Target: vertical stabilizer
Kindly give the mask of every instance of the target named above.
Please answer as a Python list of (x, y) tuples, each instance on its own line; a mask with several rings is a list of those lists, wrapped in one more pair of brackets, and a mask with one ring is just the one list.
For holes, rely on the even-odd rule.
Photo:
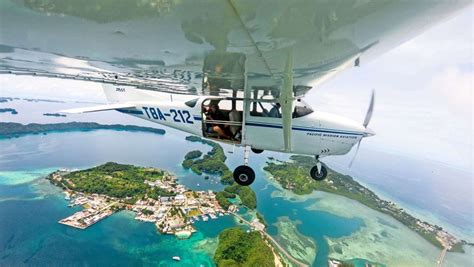
[(140, 102), (157, 100), (157, 98), (151, 95), (146, 93), (146, 91), (142, 90), (136, 89), (136, 87), (131, 86), (127, 86), (108, 84), (102, 84), (102, 85), (107, 101), (111, 104), (129, 102)]

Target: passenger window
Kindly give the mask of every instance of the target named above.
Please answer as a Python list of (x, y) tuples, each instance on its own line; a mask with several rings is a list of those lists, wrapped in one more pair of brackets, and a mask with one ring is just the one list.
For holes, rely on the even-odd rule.
[(266, 117), (281, 118), (281, 108), (278, 102), (269, 102), (253, 101), (252, 104), (251, 108), (250, 115), (256, 117)]

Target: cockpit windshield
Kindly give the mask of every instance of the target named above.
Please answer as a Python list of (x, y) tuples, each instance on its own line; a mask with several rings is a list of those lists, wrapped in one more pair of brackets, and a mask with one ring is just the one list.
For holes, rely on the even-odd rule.
[(297, 118), (305, 116), (312, 113), (313, 111), (313, 109), (306, 103), (303, 100), (299, 99), (296, 102), (295, 100), (295, 105), (293, 113), (293, 118)]

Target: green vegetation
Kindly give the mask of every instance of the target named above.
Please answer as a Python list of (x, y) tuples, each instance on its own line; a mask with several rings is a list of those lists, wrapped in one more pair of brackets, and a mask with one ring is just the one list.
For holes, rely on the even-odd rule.
[(200, 175), (204, 173), (209, 174), (225, 176), (228, 176), (228, 173), (232, 174), (225, 163), (226, 157), (223, 148), (218, 144), (214, 142), (203, 139), (199, 137), (189, 136), (185, 139), (192, 142), (199, 142), (208, 145), (212, 147), (211, 151), (210, 151), (201, 158), (202, 152), (200, 151), (191, 151), (186, 154), (185, 159), (181, 165), (185, 168), (190, 169), (197, 174)]
[(225, 191), (221, 191), (221, 192), (216, 193), (216, 199), (221, 207), (225, 210), (227, 210), (232, 203), (231, 203), (225, 195)]
[(268, 225), (264, 219), (264, 218), (257, 210), (256, 215), (257, 219), (261, 222), (260, 223), (264, 224), (267, 229)]
[(235, 183), (227, 187), (223, 190), (226, 192), (238, 195), (243, 205), (250, 209), (255, 209), (257, 206), (257, 201), (255, 192), (248, 186), (241, 186)]
[(15, 109), (11, 108), (0, 108), (0, 113), (10, 113), (13, 115), (19, 114), (18, 113)]
[(24, 124), (8, 122), (0, 122), (0, 138), (11, 138), (18, 137), (30, 134), (44, 134), (54, 132), (88, 131), (97, 130), (105, 130), (128, 131), (136, 131), (153, 133), (158, 134), (165, 134), (164, 130), (155, 128), (130, 125), (112, 124), (114, 125), (105, 125), (92, 122), (71, 122), (65, 123), (43, 124), (39, 124), (33, 123), (24, 125)]
[(230, 228), (223, 231), (219, 234), (219, 241), (218, 246), (214, 255), (214, 260), (217, 266), (259, 266), (263, 267), (268, 266), (274, 266), (274, 256), (270, 247), (266, 244), (261, 235), (261, 234), (255, 231), (247, 233), (242, 229), (238, 227)]
[(197, 150), (195, 150), (188, 152), (185, 156), (185, 160), (194, 159), (201, 157), (203, 153), (201, 151)]
[(425, 228), (420, 226), (419, 223), (429, 224), (419, 220), (412, 216), (392, 202), (380, 199), (376, 194), (360, 184), (351, 177), (347, 175), (342, 175), (327, 167), (328, 175), (324, 181), (319, 182), (312, 180), (309, 174), (311, 169), (316, 163), (313, 157), (292, 155), (289, 162), (277, 161), (273, 159), (268, 160), (264, 170), (270, 173), (274, 178), (278, 182), (285, 188), (299, 195), (308, 194), (314, 190), (332, 193), (352, 199), (370, 208), (389, 215), (402, 223), (419, 234), (426, 240), (439, 248), (444, 248), (436, 236), (436, 232), (443, 229), (438, 226), (432, 226), (434, 230), (429, 231)]
[[(243, 205), (251, 209), (255, 209), (257, 205), (256, 194), (250, 187), (242, 186), (235, 183), (233, 178), (233, 174), (225, 163), (226, 157), (223, 148), (217, 143), (194, 136), (188, 136), (185, 140), (192, 142), (199, 142), (208, 145), (212, 147), (211, 151), (210, 151), (201, 158), (202, 153), (201, 151), (191, 151), (187, 153), (182, 164), (184, 168), (190, 169), (197, 174), (200, 175), (204, 173), (211, 174), (220, 175), (220, 180), (222, 184), (230, 185), (225, 188), (223, 194), (222, 192), (218, 193), (218, 201), (228, 208), (230, 204), (229, 200), (225, 201), (224, 198), (235, 198), (235, 195), (238, 195)], [(199, 157), (197, 152), (201, 153)]]
[(146, 196), (156, 199), (161, 196), (168, 196), (172, 194), (157, 188), (153, 188), (143, 182), (146, 180), (150, 181), (163, 180), (164, 172), (158, 169), (138, 167), (132, 165), (128, 165), (109, 162), (108, 163), (89, 169), (77, 171), (64, 175), (65, 182), (64, 186), (72, 190), (87, 193), (105, 194), (111, 197), (124, 198), (131, 198), (133, 202)]
[(459, 242), (461, 243), (458, 243), (454, 244), (450, 250), (448, 251), (452, 252), (463, 253), (465, 252), (463, 247), (463, 243)]
[(154, 212), (150, 210), (146, 209), (141, 209), (141, 212), (146, 215), (150, 215), (154, 214)]
[[(205, 155), (201, 158), (202, 153), (201, 151), (193, 151), (187, 153), (182, 164), (185, 169), (190, 169), (195, 173), (200, 175), (204, 173), (219, 175), (221, 176), (221, 183), (229, 185), (225, 188), (223, 192), (219, 192), (217, 196), (218, 200), (222, 207), (226, 207), (225, 210), (231, 203), (223, 198), (235, 198), (235, 195), (238, 195), (243, 205), (250, 209), (255, 209), (257, 206), (257, 197), (254, 191), (249, 186), (241, 186), (235, 183), (233, 175), (225, 163), (227, 157), (225, 156), (224, 149), (217, 143), (194, 136), (189, 136), (185, 139), (191, 142), (198, 142), (212, 147), (212, 149)], [(199, 157), (197, 152), (201, 153)]]

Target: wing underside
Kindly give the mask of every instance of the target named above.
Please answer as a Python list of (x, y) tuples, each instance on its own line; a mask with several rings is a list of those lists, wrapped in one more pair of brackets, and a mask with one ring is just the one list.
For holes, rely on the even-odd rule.
[(469, 0), (442, 1), (419, 0), (415, 1), (375, 0), (360, 1), (284, 0), (230, 0), (178, 1), (174, 0), (152, 1), (119, 1), (97, 0), (84, 2), (67, 0), (19, 1), (4, 0), (0, 2), (0, 74), (31, 75), (133, 86), (144, 89), (190, 94), (217, 94), (227, 90), (261, 89), (280, 90), (286, 73), (285, 67), (291, 54), (294, 94), (301, 94), (347, 68), (374, 57), (405, 41), (471, 3)]

